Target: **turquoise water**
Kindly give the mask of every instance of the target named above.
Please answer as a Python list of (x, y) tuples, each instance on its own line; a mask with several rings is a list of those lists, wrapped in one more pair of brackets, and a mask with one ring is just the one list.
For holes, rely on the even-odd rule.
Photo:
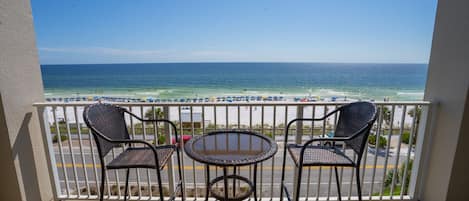
[(46, 97), (89, 96), (99, 95), (144, 98), (148, 97), (163, 98), (185, 98), (242, 95), (281, 95), (287, 97), (303, 97), (308, 96), (321, 97), (346, 96), (350, 98), (371, 99), (380, 100), (387, 96), (392, 100), (422, 100), (427, 70), (427, 64), (368, 64), (346, 63), (156, 63), (152, 64), (97, 64), (75, 65), (41, 65)]

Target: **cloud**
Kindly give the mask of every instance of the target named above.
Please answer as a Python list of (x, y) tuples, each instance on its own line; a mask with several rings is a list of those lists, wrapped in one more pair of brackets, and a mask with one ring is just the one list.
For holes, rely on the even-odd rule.
[(98, 55), (131, 56), (153, 56), (173, 54), (176, 55), (194, 56), (198, 57), (223, 56), (237, 56), (234, 52), (227, 51), (207, 50), (182, 51), (160, 50), (142, 50), (122, 49), (116, 48), (98, 47), (76, 48), (65, 48), (43, 47), (38, 49), (43, 52), (58, 53), (91, 54)]
[(142, 50), (120, 48), (98, 47), (79, 47), (73, 48), (65, 47), (40, 47), (39, 50), (41, 59), (41, 63), (86, 63), (90, 62), (95, 63), (132, 62), (189, 62), (193, 61), (197, 62), (208, 61), (230, 61), (243, 59), (243, 55), (232, 51), (208, 49), (196, 50), (154, 50), (150, 49)]
[(195, 51), (191, 52), (192, 55), (197, 56), (205, 56), (203, 57), (210, 56), (233, 56), (238, 55), (234, 53), (229, 51), (219, 51), (207, 50), (203, 50), (201, 51)]
[(122, 49), (116, 48), (98, 47), (76, 48), (56, 48), (44, 47), (38, 49), (43, 52), (60, 53), (85, 54), (103, 55), (116, 56), (156, 56), (160, 55), (164, 52), (163, 51), (155, 50), (140, 50)]

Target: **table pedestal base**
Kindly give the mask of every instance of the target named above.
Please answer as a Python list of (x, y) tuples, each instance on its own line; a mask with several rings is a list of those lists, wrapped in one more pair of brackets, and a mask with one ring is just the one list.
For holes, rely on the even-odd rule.
[[(254, 195), (254, 201), (258, 200), (257, 199), (256, 185), (257, 175), (257, 165), (254, 165), (254, 169), (253, 180), (255, 181), (251, 182), (248, 178), (236, 175), (236, 168), (238, 167), (234, 167), (234, 175), (227, 175), (227, 167), (223, 167), (224, 174), (210, 181), (210, 174), (208, 165), (206, 165), (206, 191), (205, 200), (207, 201), (209, 196), (209, 191), (212, 196), (218, 200), (231, 201), (239, 201), (244, 200), (252, 194)], [(245, 182), (249, 188), (243, 192), (237, 189), (236, 184), (237, 181)], [(223, 194), (222, 194), (214, 189), (215, 184), (223, 180)], [(229, 188), (228, 183), (229, 178), (233, 180), (233, 184), (230, 192)]]

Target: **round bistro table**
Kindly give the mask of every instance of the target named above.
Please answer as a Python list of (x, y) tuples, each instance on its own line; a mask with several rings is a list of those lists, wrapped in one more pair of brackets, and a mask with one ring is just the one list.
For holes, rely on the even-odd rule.
[[(253, 192), (255, 201), (257, 199), (256, 188), (257, 168), (257, 164), (270, 158), (276, 153), (278, 148), (276, 143), (271, 139), (265, 136), (249, 131), (217, 131), (200, 136), (191, 139), (184, 145), (184, 149), (187, 155), (191, 158), (206, 165), (206, 190), (205, 199), (208, 200), (209, 193), (218, 200), (224, 200), (235, 201), (247, 199)], [(254, 165), (253, 176), (253, 183), (245, 177), (235, 174), (238, 166)], [(223, 170), (223, 175), (210, 180), (209, 165), (221, 167)], [(236, 193), (236, 181), (247, 183), (249, 187), (245, 193), (239, 194)], [(223, 181), (223, 195), (221, 195), (212, 188), (216, 183)], [(229, 192), (228, 183), (228, 178), (233, 180), (231, 193)], [(233, 166), (233, 175), (228, 175), (227, 169)]]

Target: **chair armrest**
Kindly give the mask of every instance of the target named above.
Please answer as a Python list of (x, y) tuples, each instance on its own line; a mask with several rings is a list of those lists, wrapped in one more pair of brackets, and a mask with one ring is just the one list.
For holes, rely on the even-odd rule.
[[(292, 120), (287, 124), (290, 125), (295, 122), (298, 121), (320, 121), (324, 120), (328, 117), (336, 113), (342, 109), (340, 107), (330, 112), (324, 116), (320, 118), (297, 118)], [(287, 127), (289, 127), (288, 125)]]
[(324, 138), (316, 138), (309, 140), (302, 145), (301, 145), (302, 147), (301, 154), (305, 148), (314, 142), (341, 142), (346, 141), (352, 139), (353, 136), (350, 137), (340, 137)]
[(344, 141), (351, 140), (355, 138), (362, 132), (370, 126), (371, 126), (370, 123), (368, 123), (364, 125), (366, 126), (361, 127), (358, 131), (354, 132), (351, 136), (347, 137), (342, 137), (324, 138), (318, 138), (309, 140), (305, 143), (304, 143), (302, 148), (300, 152), (300, 160), (302, 164), (302, 162), (304, 153), (306, 149), (311, 143), (319, 141), (331, 141), (335, 142), (340, 141)]
[(305, 147), (312, 143), (316, 141), (331, 141), (335, 142), (340, 141), (345, 141), (353, 139), (359, 135), (362, 132), (370, 126), (371, 125), (367, 124), (366, 125), (362, 127), (357, 131), (353, 133), (353, 134), (348, 137), (341, 137), (323, 138), (318, 138), (312, 139), (303, 144), (304, 148)]
[(176, 125), (172, 122), (166, 119), (144, 119), (132, 113), (126, 109), (122, 110), (126, 113), (127, 113), (133, 117), (134, 117), (139, 120), (143, 122), (162, 122), (170, 124), (174, 131), (176, 142), (177, 143), (179, 143), (179, 139), (177, 131), (177, 129)]
[(120, 143), (137, 144), (142, 144), (151, 148), (155, 150), (163, 148), (174, 148), (177, 146), (173, 145), (164, 145), (156, 146), (148, 142), (143, 140), (138, 140), (129, 139), (125, 140), (112, 140), (109, 142), (116, 143)]
[(155, 154), (156, 154), (156, 150), (158, 148), (154, 145), (146, 141), (142, 140), (127, 139), (115, 140), (109, 139), (111, 140), (108, 140), (109, 142), (114, 143), (118, 143), (135, 144), (142, 144), (149, 147), (153, 150), (154, 150)]
[(142, 144), (149, 147), (153, 152), (155, 157), (155, 161), (157, 169), (159, 169), (159, 160), (157, 152), (158, 147), (159, 148), (169, 147), (173, 147), (173, 145), (168, 145), (156, 146), (144, 140), (127, 139), (123, 139), (115, 140), (108, 137), (103, 134), (99, 131), (93, 128), (91, 128), (93, 132), (94, 132), (101, 136), (100, 137), (109, 142), (119, 144), (125, 143), (128, 144)]
[(339, 107), (320, 118), (297, 118), (290, 121), (287, 125), (285, 132), (284, 144), (286, 145), (287, 144), (288, 136), (290, 128), (290, 126), (294, 123), (298, 121), (320, 121), (324, 120), (328, 117), (336, 113), (341, 110), (341, 107)]
[(110, 140), (110, 142), (115, 143), (120, 143), (137, 144), (142, 144), (146, 146), (150, 147), (154, 154), (155, 160), (155, 164), (157, 169), (159, 170), (159, 160), (157, 150), (157, 148), (163, 147), (165, 146), (161, 146), (157, 147), (146, 141), (142, 140), (125, 139), (123, 140)]
[(308, 141), (303, 145), (306, 146), (312, 143), (313, 142), (330, 141), (335, 141), (333, 142), (342, 141), (350, 140), (352, 138), (348, 137), (334, 137), (326, 138), (320, 137), (322, 138), (315, 138)]

